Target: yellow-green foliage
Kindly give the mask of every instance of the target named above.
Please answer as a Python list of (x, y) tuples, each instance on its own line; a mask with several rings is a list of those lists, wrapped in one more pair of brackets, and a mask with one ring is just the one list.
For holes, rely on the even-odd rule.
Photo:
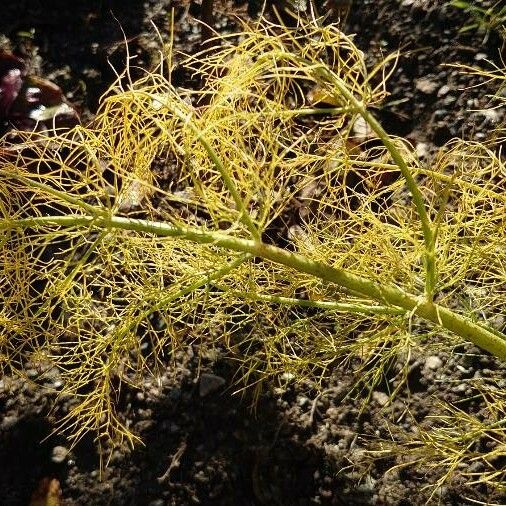
[[(58, 367), (64, 383), (59, 395), (71, 398), (72, 409), (58, 424), (75, 441), (88, 431), (114, 443), (136, 439), (114, 408), (121, 384), (140, 385), (140, 378), (165, 366), (175, 351), (196, 341), (226, 347), (238, 366), (238, 382), (259, 387), (270, 377), (320, 378), (329, 366), (355, 370), (360, 385), (371, 390), (382, 377), (384, 367), (424, 345), (424, 336), (437, 333), (439, 345), (451, 347), (460, 336), (493, 351), (504, 346), (499, 330), (487, 326), (487, 319), (501, 313), (506, 304), (506, 226), (505, 166), (492, 147), (458, 141), (445, 148), (429, 168), (420, 163), (407, 141), (388, 137), (365, 111), (385, 98), (384, 82), (391, 60), (368, 72), (361, 52), (336, 27), (309, 24), (292, 31), (262, 23), (222, 42), (222, 48), (187, 59), (186, 64), (205, 81), (203, 91), (177, 90), (162, 75), (163, 67), (138, 81), (119, 80), (103, 100), (94, 123), (59, 135), (26, 134), (22, 144), (3, 143), (0, 162), (1, 228), (0, 274), (1, 319), (0, 354), (4, 367), (23, 371), (27, 363)], [(369, 122), (382, 147), (367, 148), (353, 137), (353, 124), (361, 115)], [(286, 251), (264, 245), (261, 238), (292, 216), (297, 224), (285, 233)], [(154, 163), (173, 181), (159, 188)], [(436, 325), (419, 326), (421, 316)], [(316, 95), (330, 106), (311, 103)], [(496, 339), (496, 347), (487, 348), (488, 339)]]
[(480, 6), (481, 2), (471, 2), (464, 0), (452, 0), (450, 3), (451, 6), (461, 9), (470, 16), (470, 22), (462, 27), (461, 31), (477, 30), (485, 33), (487, 39), (490, 31), (497, 31), (503, 35), (506, 27), (506, 8), (501, 1), (492, 2), (489, 6)]

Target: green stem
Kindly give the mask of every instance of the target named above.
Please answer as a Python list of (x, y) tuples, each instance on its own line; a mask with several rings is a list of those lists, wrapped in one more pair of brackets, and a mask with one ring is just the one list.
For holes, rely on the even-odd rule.
[(379, 138), (390, 154), (393, 160), (398, 167), (406, 182), (406, 185), (411, 194), (420, 219), (421, 223), (425, 246), (425, 262), (426, 276), (425, 293), (428, 301), (432, 302), (434, 296), (436, 281), (435, 249), (436, 235), (432, 229), (431, 222), (426, 209), (423, 196), (403, 156), (398, 149), (393, 141), (373, 115), (369, 112), (363, 102), (357, 99), (344, 81), (324, 66), (318, 70), (335, 86), (339, 93), (335, 98), (340, 99), (339, 94), (351, 103), (356, 112), (360, 114)]
[[(203, 132), (197, 127), (191, 119), (191, 115), (187, 114), (176, 108), (170, 110), (182, 121), (188, 126), (195, 135), (197, 140), (202, 144), (212, 162), (220, 174), (227, 189), (231, 195), (240, 214), (241, 220), (246, 226), (254, 239), (259, 241), (261, 236), (259, 231), (252, 219), (230, 173), (222, 162), (220, 158), (205, 136)], [(165, 128), (160, 123), (160, 128)]]
[[(502, 194), (466, 180), (467, 181), (458, 181), (460, 186), (481, 194), (506, 204), (506, 194)], [(454, 175), (447, 175), (432, 169), (419, 167), (414, 167), (412, 170), (422, 175), (427, 175), (434, 179), (444, 182), (457, 182)], [(386, 163), (381, 163), (377, 161), (354, 160), (354, 162), (357, 166), (366, 167), (371, 167), (375, 169), (381, 168), (387, 170), (395, 170), (399, 168), (396, 164)]]
[(124, 326), (120, 328), (119, 333), (124, 335), (133, 330), (139, 324), (147, 319), (151, 314), (164, 308), (170, 303), (195, 291), (203, 286), (214, 283), (231, 272), (247, 260), (251, 256), (247, 254), (242, 254), (232, 262), (216, 270), (207, 273), (198, 278), (191, 284), (180, 289), (175, 292), (164, 295), (154, 304), (143, 311), (132, 320), (126, 322)]
[(332, 84), (335, 88), (336, 103), (342, 102), (342, 97), (351, 104), (352, 110), (361, 115), (380, 139), (389, 152), (393, 160), (401, 172), (405, 180), (420, 218), (425, 247), (424, 262), (426, 272), (425, 289), (425, 294), (428, 301), (432, 302), (434, 297), (437, 275), (435, 257), (435, 251), (436, 235), (432, 229), (431, 222), (426, 209), (423, 196), (404, 158), (390, 137), (372, 114), (367, 109), (363, 102), (355, 97), (348, 84), (324, 64), (318, 64), (301, 57), (295, 57), (289, 53), (279, 53), (279, 57), (294, 61), (305, 66), (308, 72), (312, 71), (322, 79)]
[(370, 315), (372, 314), (397, 315), (402, 315), (406, 314), (406, 310), (382, 305), (372, 305), (356, 303), (342, 303), (334, 301), (312, 300), (287, 297), (277, 295), (246, 292), (231, 290), (226, 287), (222, 287), (216, 283), (212, 283), (218, 288), (246, 300), (256, 301), (260, 301), (288, 306), (296, 306), (323, 309), (329, 311)]
[(294, 115), (298, 116), (317, 115), (329, 115), (348, 114), (354, 112), (353, 108), (343, 107), (329, 107), (331, 108), (324, 107), (320, 108), (314, 107), (306, 107), (308, 108), (294, 109), (290, 109), (286, 111), (283, 111), (283, 115), (287, 115), (289, 116)]
[(311, 260), (299, 254), (253, 240), (234, 237), (218, 232), (201, 230), (189, 227), (182, 227), (160, 222), (113, 216), (106, 217), (98, 216), (48, 216), (19, 219), (0, 219), (0, 230), (30, 227), (50, 226), (98, 228), (110, 230), (119, 229), (155, 235), (161, 237), (178, 237), (201, 244), (210, 244), (230, 250), (250, 254), (256, 257), (289, 267), (299, 272), (306, 273), (381, 303), (403, 309), (434, 323), (473, 343), (506, 362), (506, 337), (495, 332), (431, 301), (406, 292), (394, 285), (380, 284), (364, 277)]

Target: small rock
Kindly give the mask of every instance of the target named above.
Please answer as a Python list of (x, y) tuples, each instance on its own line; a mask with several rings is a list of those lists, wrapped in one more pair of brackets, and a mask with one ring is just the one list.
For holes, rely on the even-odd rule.
[(417, 154), (419, 158), (424, 158), (428, 155), (429, 151), (429, 144), (424, 142), (418, 142), (416, 145), (415, 149)]
[(309, 400), (306, 396), (300, 395), (297, 397), (296, 403), (297, 401), (298, 406), (302, 407), (306, 405), (309, 401)]
[(154, 386), (153, 386), (149, 389), (148, 394), (148, 396), (156, 399), (161, 394), (160, 389)]
[(428, 356), (426, 360), (424, 365), (424, 369), (430, 370), (434, 370), (438, 369), (443, 365), (443, 361), (437, 356)]
[(375, 391), (372, 394), (372, 398), (379, 406), (383, 407), (387, 405), (390, 401), (390, 399), (388, 395), (383, 392)]
[(194, 474), (194, 476), (195, 481), (204, 484), (208, 483), (210, 479), (209, 478), (204, 472), (205, 471), (200, 471)]
[(438, 86), (439, 85), (435, 82), (427, 78), (421, 78), (416, 80), (415, 86), (417, 90), (425, 94), (429, 95), (435, 92)]
[(0, 425), (1, 430), (7, 430), (17, 424), (18, 420), (18, 416), (16, 415), (6, 415), (8, 416), (4, 416), (2, 421)]
[(456, 386), (453, 388), (451, 389), (456, 393), (463, 393), (466, 391), (467, 387), (468, 386), (464, 383), (460, 383), (460, 384)]
[(444, 85), (438, 90), (437, 95), (440, 98), (446, 96), (450, 91), (451, 90), (450, 86), (446, 85)]
[(448, 110), (443, 108), (442, 109), (438, 109), (434, 112), (433, 119), (435, 120), (439, 120), (444, 119), (447, 115), (448, 117)]
[(63, 462), (64, 462), (68, 455), (69, 451), (66, 447), (62, 446), (55, 446), (52, 451), (51, 460), (55, 463), (59, 464)]
[(207, 373), (203, 373), (200, 378), (199, 389), (199, 393), (200, 397), (204, 397), (214, 392), (222, 387), (226, 383), (225, 379), (219, 376), (212, 374)]
[(281, 379), (287, 382), (288, 382), (292, 381), (295, 377), (296, 376), (292, 373), (288, 372), (285, 372), (281, 374)]
[(485, 109), (479, 112), (491, 123), (496, 123), (500, 120), (500, 115), (497, 109)]

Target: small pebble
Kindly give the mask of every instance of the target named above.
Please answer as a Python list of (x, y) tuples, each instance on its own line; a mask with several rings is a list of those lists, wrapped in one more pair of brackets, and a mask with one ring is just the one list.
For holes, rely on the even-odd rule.
[(302, 407), (308, 403), (309, 401), (309, 400), (306, 396), (300, 395), (298, 396), (297, 397), (297, 401), (296, 401), (299, 406)]
[(450, 91), (451, 90), (450, 86), (446, 85), (443, 85), (438, 91), (437, 96), (441, 98), (442, 97), (446, 96)]
[(375, 391), (372, 394), (372, 398), (379, 406), (383, 407), (387, 405), (389, 403), (390, 399), (388, 395), (383, 392)]
[(284, 372), (281, 376), (281, 380), (282, 379), (287, 382), (292, 381), (295, 377), (296, 376), (292, 373), (288, 372)]
[(424, 368), (430, 370), (434, 370), (438, 369), (443, 365), (443, 361), (437, 356), (428, 356), (426, 360), (424, 366)]
[(438, 86), (438, 84), (437, 83), (426, 78), (421, 78), (416, 80), (415, 85), (416, 89), (421, 92), (429, 95), (435, 92)]
[(456, 386), (452, 389), (455, 393), (462, 393), (466, 391), (467, 387), (468, 386), (464, 383), (462, 383)]
[(200, 483), (205, 484), (209, 482), (209, 477), (202, 471), (198, 471), (194, 476), (195, 481), (199, 482)]
[(200, 376), (199, 393), (200, 397), (204, 397), (216, 391), (222, 387), (226, 383), (225, 379), (219, 376), (213, 374), (205, 373)]
[(16, 415), (6, 415), (8, 416), (4, 416), (2, 421), (0, 425), (1, 430), (7, 430), (17, 424), (18, 420), (18, 416)]
[(428, 155), (429, 151), (429, 144), (424, 142), (418, 142), (416, 145), (416, 152), (419, 158), (424, 158)]
[(57, 464), (64, 462), (66, 458), (68, 455), (69, 451), (66, 447), (62, 446), (55, 446), (52, 451), (51, 460), (55, 463), (59, 463)]
[(492, 123), (496, 123), (500, 120), (500, 115), (497, 109), (485, 109), (479, 112), (490, 122)]

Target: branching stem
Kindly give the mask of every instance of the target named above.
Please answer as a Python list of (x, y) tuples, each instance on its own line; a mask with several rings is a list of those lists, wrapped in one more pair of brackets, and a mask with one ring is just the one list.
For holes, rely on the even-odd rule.
[(202, 144), (212, 162), (220, 174), (227, 189), (234, 201), (237, 208), (240, 212), (240, 220), (244, 223), (255, 240), (260, 240), (260, 233), (257, 227), (253, 221), (240, 194), (230, 173), (223, 163), (214, 149), (205, 136), (203, 131), (199, 129), (190, 116), (175, 108), (173, 110), (174, 114), (188, 126), (195, 135), (197, 140)]
[(426, 209), (423, 196), (403, 156), (390, 137), (376, 119), (367, 109), (363, 102), (357, 99), (349, 89), (349, 86), (342, 79), (325, 67), (321, 67), (321, 71), (331, 82), (336, 88), (341, 96), (351, 103), (356, 112), (362, 116), (384, 145), (406, 181), (406, 185), (411, 194), (414, 203), (421, 223), (425, 246), (425, 262), (426, 276), (425, 293), (426, 297), (429, 302), (433, 301), (437, 277), (435, 253), (436, 234), (433, 231), (431, 222)]
[(355, 113), (360, 114), (379, 138), (388, 151), (403, 176), (416, 208), (421, 223), (425, 246), (424, 263), (426, 272), (425, 289), (425, 295), (428, 302), (432, 302), (434, 297), (437, 278), (435, 251), (436, 234), (432, 227), (431, 221), (427, 212), (423, 196), (404, 158), (390, 137), (376, 119), (368, 110), (362, 100), (357, 99), (347, 83), (326, 65), (313, 62), (289, 53), (281, 53), (277, 56), (281, 59), (294, 60), (303, 65), (307, 71), (312, 71), (321, 78), (335, 87), (335, 103), (338, 104), (344, 101), (350, 104)]
[[(230, 293), (246, 300), (259, 301), (287, 306), (296, 306), (321, 309), (334, 312), (351, 313), (369, 315), (375, 314), (396, 315), (403, 315), (407, 312), (403, 309), (380, 305), (353, 303), (345, 303), (334, 301), (320, 300), (302, 299), (269, 294), (252, 293), (233, 290), (223, 287), (223, 290), (227, 289)], [(219, 288), (220, 284), (212, 283)]]
[(473, 343), (506, 362), (506, 336), (489, 329), (431, 301), (406, 292), (394, 285), (381, 284), (367, 278), (309, 259), (305, 256), (254, 240), (235, 237), (220, 232), (200, 230), (196, 228), (177, 226), (168, 223), (114, 216), (71, 216), (67, 215), (0, 220), (0, 229), (32, 228), (52, 226), (69, 228), (80, 227), (113, 230), (125, 230), (154, 235), (160, 237), (176, 237), (202, 244), (212, 244), (218, 247), (249, 254), (273, 262), (336, 284), (341, 287), (385, 305), (403, 309), (434, 323)]

